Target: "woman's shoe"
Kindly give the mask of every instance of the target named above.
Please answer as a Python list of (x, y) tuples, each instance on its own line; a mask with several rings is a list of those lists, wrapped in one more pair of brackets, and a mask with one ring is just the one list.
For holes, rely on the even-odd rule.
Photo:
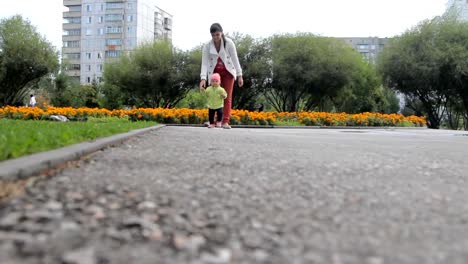
[(227, 129), (231, 129), (231, 126), (228, 124), (224, 124), (222, 127), (222, 128)]

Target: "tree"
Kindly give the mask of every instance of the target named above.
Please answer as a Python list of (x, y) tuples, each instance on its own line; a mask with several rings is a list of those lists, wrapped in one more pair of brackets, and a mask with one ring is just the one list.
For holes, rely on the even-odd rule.
[(362, 57), (343, 41), (332, 38), (320, 37), (309, 34), (299, 34), (295, 35), (287, 35), (275, 36), (272, 40), (272, 48), (273, 78), (272, 87), (267, 90), (266, 97), (276, 110), (281, 111), (288, 111), (292, 112), (300, 110), (311, 110), (317, 108), (322, 110), (327, 99), (334, 100), (344, 88), (351, 83), (352, 77), (357, 70)]
[(413, 111), (423, 113), (427, 118), (428, 128), (439, 128), (447, 110), (451, 110), (446, 106), (456, 104), (460, 97), (465, 111), (465, 119), (468, 118), (467, 112), (468, 106), (468, 23), (460, 21), (451, 16), (446, 16), (424, 21), (399, 37), (393, 39), (383, 52), (379, 61), (379, 70), (382, 74), (387, 85), (400, 92), (406, 96), (408, 105)]
[(113, 62), (106, 64), (104, 71), (104, 80), (107, 88), (112, 87), (113, 91), (117, 88), (126, 95), (126, 103), (137, 106), (146, 107), (163, 107), (167, 105), (174, 105), (183, 98), (186, 92), (196, 84), (199, 78), (199, 72), (195, 72), (193, 64), (198, 60), (189, 52), (182, 52), (173, 48), (171, 44), (165, 41), (158, 41), (153, 43), (144, 44), (127, 55), (123, 55), (117, 62)]
[(357, 66), (351, 76), (351, 81), (338, 95), (333, 101), (335, 107), (337, 112), (357, 113), (370, 112), (395, 113), (399, 111), (399, 100), (394, 91), (382, 86), (381, 80), (378, 76), (374, 66), (366, 61), (362, 60), (355, 65)]
[(440, 75), (438, 85), (441, 86), (447, 99), (445, 107), (447, 112), (448, 118), (453, 118), (452, 126), (453, 128), (461, 112), (464, 122), (464, 129), (468, 131), (468, 22), (458, 20), (456, 17), (448, 16), (439, 21), (438, 26), (438, 37), (436, 42), (441, 54), (439, 61)]
[(248, 35), (242, 35), (237, 33), (232, 36), (232, 38), (236, 45), (238, 56), (243, 72), (244, 86), (241, 88), (237, 87), (234, 89), (233, 104), (233, 108), (238, 109), (247, 109), (252, 110), (253, 106), (257, 101), (259, 96), (262, 95), (267, 87), (271, 86), (271, 44), (269, 39), (254, 39)]
[(52, 45), (39, 34), (29, 21), (24, 20), (21, 16), (17, 15), (10, 18), (0, 20), (0, 105), (12, 104), (16, 102), (21, 101), (30, 88), (33, 88), (42, 77), (48, 74), (55, 72), (59, 66), (58, 53)]
[(170, 91), (168, 98), (172, 98), (170, 102), (169, 102), (171, 106), (176, 105), (179, 101), (183, 99), (190, 90), (198, 86), (200, 78), (201, 52), (201, 48), (197, 48), (190, 51), (184, 52), (176, 50), (173, 57), (172, 68), (172, 73), (171, 78), (172, 88)]

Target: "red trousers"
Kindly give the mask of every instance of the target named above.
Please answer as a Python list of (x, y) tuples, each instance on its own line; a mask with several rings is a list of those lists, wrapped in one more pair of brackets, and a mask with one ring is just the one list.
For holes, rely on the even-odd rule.
[(227, 70), (223, 70), (219, 71), (219, 73), (216, 69), (214, 72), (220, 74), (221, 78), (221, 87), (222, 87), (226, 90), (227, 94), (227, 96), (224, 101), (223, 116), (222, 124), (229, 124), (230, 118), (231, 117), (232, 99), (234, 84), (235, 79)]

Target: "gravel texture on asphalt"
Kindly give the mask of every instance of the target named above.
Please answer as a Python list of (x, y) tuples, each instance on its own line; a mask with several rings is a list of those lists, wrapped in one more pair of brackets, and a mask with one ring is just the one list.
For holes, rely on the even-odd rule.
[(328, 263), (336, 264), (441, 263), (468, 263), (468, 162), (468, 138), (460, 132), (414, 130), (349, 130), (213, 129), (186, 127), (166, 127), (130, 139), (119, 146), (105, 149), (83, 159), (78, 165), (65, 169), (55, 176), (27, 187), (24, 194), (0, 203), (0, 264), (32, 263), (64, 263), (68, 264), (117, 263)]

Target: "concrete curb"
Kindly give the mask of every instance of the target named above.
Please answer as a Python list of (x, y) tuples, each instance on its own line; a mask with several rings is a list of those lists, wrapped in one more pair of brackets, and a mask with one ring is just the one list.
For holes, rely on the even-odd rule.
[(148, 128), (138, 129), (104, 138), (100, 138), (95, 140), (80, 143), (49, 151), (34, 154), (0, 162), (0, 181), (12, 181), (29, 178), (38, 174), (42, 171), (55, 168), (66, 162), (80, 159), (83, 156), (92, 153), (110, 146), (115, 146), (132, 137), (157, 129), (164, 127), (166, 125), (157, 125)]

